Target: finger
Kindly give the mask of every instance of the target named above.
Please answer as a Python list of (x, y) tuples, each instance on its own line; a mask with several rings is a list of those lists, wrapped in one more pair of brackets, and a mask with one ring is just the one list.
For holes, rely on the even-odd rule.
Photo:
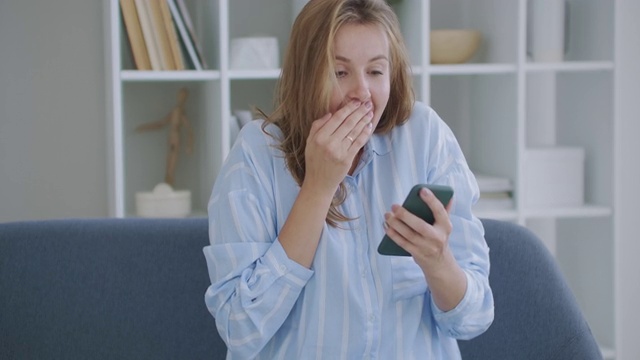
[(430, 189), (426, 188), (422, 188), (419, 193), (421, 198), (427, 205), (431, 210), (434, 216), (434, 224), (447, 224), (447, 228), (449, 229), (452, 227), (450, 222), (448, 210), (450, 210), (452, 203), (451, 199), (448, 203), (446, 208)]
[[(348, 117), (362, 105), (360, 101), (355, 100), (351, 101), (343, 106), (334, 113), (322, 129), (323, 132), (326, 132), (327, 136), (333, 135), (336, 131), (343, 123)], [(345, 133), (341, 138), (342, 140), (346, 135)]]
[(325, 126), (329, 119), (331, 118), (332, 114), (329, 112), (322, 117), (312, 122), (312, 125), (310, 130), (310, 134), (314, 134), (320, 130), (323, 126)]
[(359, 130), (358, 132), (354, 131), (358, 125), (362, 123), (362, 127), (371, 120), (372, 116), (369, 116), (369, 112), (372, 115), (371, 108), (372, 110), (372, 103), (369, 101), (360, 106), (346, 117), (335, 131), (334, 136), (340, 139), (344, 139), (348, 136), (354, 139), (359, 135)]
[(398, 221), (393, 223), (396, 225), (396, 230), (404, 237), (411, 242), (415, 242), (417, 238), (421, 238), (431, 236), (433, 235), (433, 228), (422, 219), (412, 213), (400, 205), (393, 205), (392, 210), (393, 218)]
[(384, 224), (385, 234), (391, 238), (396, 244), (412, 255), (417, 248), (416, 245), (411, 241), (406, 238), (401, 229), (399, 230), (398, 226), (402, 227), (402, 222), (398, 223), (396, 218), (394, 221), (394, 216), (390, 213), (385, 213), (385, 220)]
[[(352, 115), (355, 118), (346, 120), (341, 127), (345, 130), (347, 130), (353, 121), (353, 126), (347, 135), (355, 139), (366, 129), (366, 125), (372, 122), (374, 114), (372, 107), (371, 109), (370, 101), (363, 106), (355, 111)], [(366, 110), (364, 114), (359, 118), (362, 108)], [(335, 132), (341, 131), (343, 129), (339, 129)]]
[(364, 146), (369, 139), (371, 134), (373, 131), (373, 125), (372, 121), (373, 117), (373, 113), (371, 110), (356, 126), (348, 136), (347, 134), (347, 139), (351, 140), (351, 148), (355, 151), (357, 151)]
[(307, 137), (307, 143), (312, 142), (323, 142), (325, 137), (323, 130), (327, 125), (332, 116), (332, 113), (327, 113), (322, 117), (312, 122), (309, 134)]

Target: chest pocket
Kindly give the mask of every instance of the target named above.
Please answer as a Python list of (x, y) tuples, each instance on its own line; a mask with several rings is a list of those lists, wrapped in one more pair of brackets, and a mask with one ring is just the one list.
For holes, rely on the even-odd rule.
[(426, 280), (420, 267), (415, 262), (412, 257), (407, 257), (395, 256), (391, 258), (391, 262), (393, 286), (393, 298), (395, 301), (402, 300), (425, 294), (427, 290)]

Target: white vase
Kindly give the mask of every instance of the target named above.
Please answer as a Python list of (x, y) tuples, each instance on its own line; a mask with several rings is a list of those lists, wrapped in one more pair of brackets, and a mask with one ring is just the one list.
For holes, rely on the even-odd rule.
[(527, 52), (531, 59), (536, 62), (558, 62), (563, 61), (565, 50), (565, 35), (567, 28), (567, 10), (568, 3), (564, 0), (527, 0)]

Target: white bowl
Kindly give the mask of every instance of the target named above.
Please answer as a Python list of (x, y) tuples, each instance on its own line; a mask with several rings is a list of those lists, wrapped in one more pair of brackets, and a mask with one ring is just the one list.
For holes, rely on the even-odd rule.
[(432, 64), (457, 64), (466, 62), (471, 59), (478, 49), (482, 39), (481, 33), (477, 30), (465, 29), (441, 29), (439, 30), (432, 30), (430, 34), (430, 59)]

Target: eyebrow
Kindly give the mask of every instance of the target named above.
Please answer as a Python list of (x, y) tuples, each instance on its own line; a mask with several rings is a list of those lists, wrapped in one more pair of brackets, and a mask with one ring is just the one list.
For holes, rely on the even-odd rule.
[[(379, 60), (385, 60), (389, 61), (386, 55), (377, 55), (369, 60), (369, 62), (373, 62)], [(351, 62), (351, 60), (345, 57), (338, 55), (337, 54), (336, 59), (342, 61), (349, 63)]]

